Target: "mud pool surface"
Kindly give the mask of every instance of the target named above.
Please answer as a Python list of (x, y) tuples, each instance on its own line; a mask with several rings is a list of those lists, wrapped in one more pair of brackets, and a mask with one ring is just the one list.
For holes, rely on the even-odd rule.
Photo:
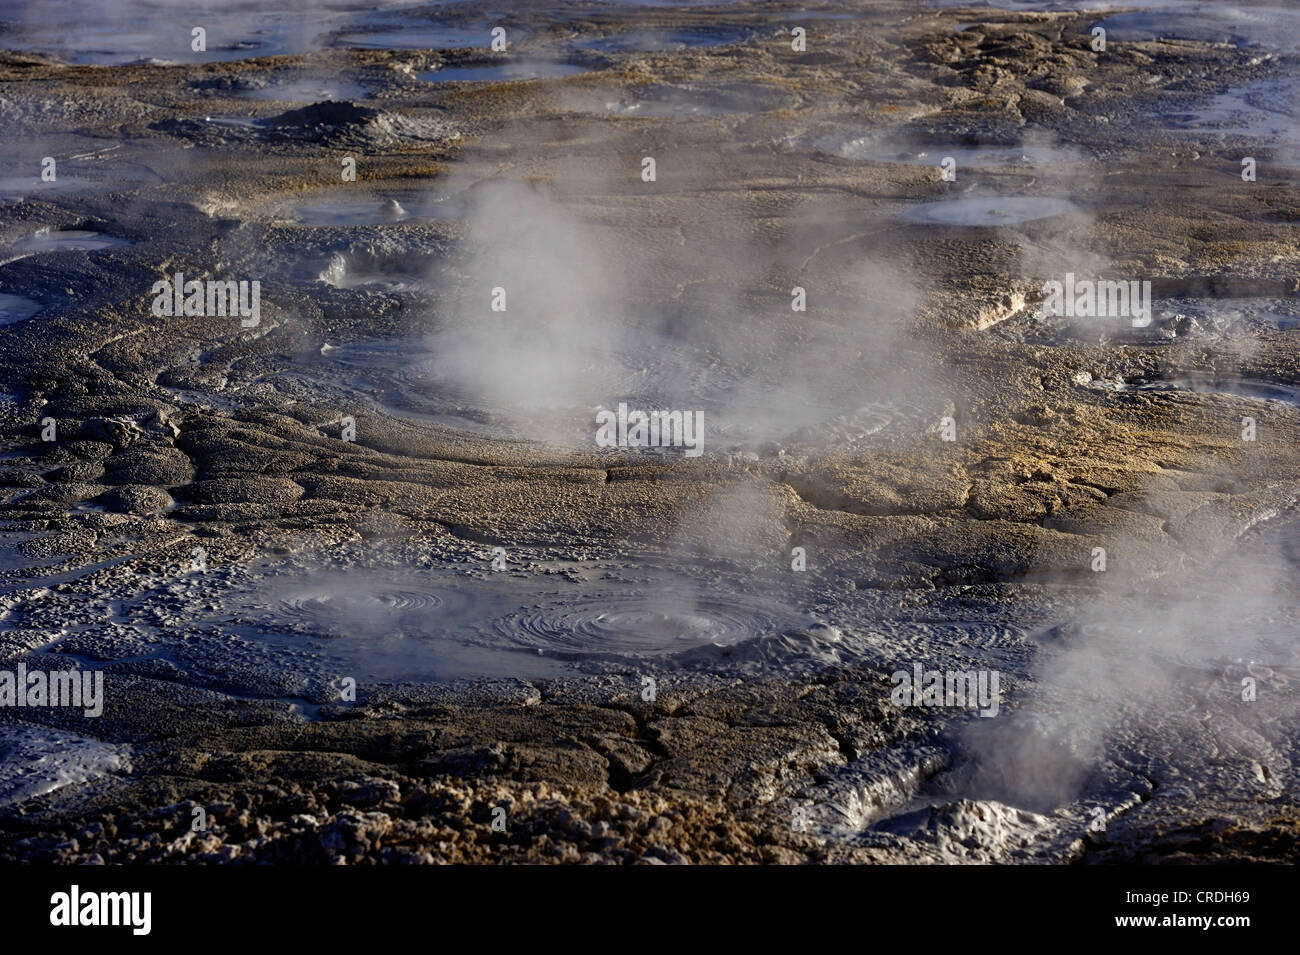
[[(1296, 862), (1300, 656), (1300, 222), (1297, 16), (1274, 2), (1095, 2), (728, 4), (327, 4), (309, 14), (225, 2), (207, 16), (207, 51), (191, 49), (189, 14), (169, 4), (127, 20), (63, 0), (0, 22), (0, 310), (0, 669), (103, 671), (105, 711), (0, 705), (0, 859), (69, 862), (568, 862), (967, 863)], [(1152, 323), (1047, 314), (1042, 287), (1066, 275), (1152, 282)], [(619, 406), (702, 413), (702, 452), (597, 446), (596, 412)], [(260, 282), (260, 316), (157, 314), (153, 286), (174, 277)], [(998, 712), (899, 701), (891, 675), (914, 669), (998, 674)], [(790, 26), (807, 26), (807, 50), (791, 50)]]

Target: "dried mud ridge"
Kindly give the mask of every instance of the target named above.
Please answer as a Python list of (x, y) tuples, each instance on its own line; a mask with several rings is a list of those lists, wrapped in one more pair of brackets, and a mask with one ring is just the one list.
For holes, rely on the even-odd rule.
[[(1248, 347), (1229, 347), (1186, 314), (1160, 315), (1144, 334), (1083, 336), (1034, 312), (1038, 262), (1104, 259), (1113, 275), (1151, 275), (1159, 298), (1257, 299), (1296, 313), (1297, 172), (1284, 169), (1253, 185), (1237, 178), (1240, 147), (1211, 132), (1161, 129), (1151, 111), (1294, 73), (1294, 57), (1197, 42), (1115, 43), (1105, 57), (1090, 51), (1084, 14), (932, 11), (872, 2), (807, 55), (792, 55), (776, 21), (741, 41), (674, 51), (565, 54), (591, 72), (532, 83), (428, 84), (418, 74), (475, 57), (426, 51), (337, 51), (214, 65), (71, 67), (28, 54), (0, 58), (0, 120), (38, 133), (98, 136), (153, 174), (115, 192), (29, 198), (0, 206), (0, 239), (8, 245), (42, 227), (92, 231), (126, 240), (112, 249), (4, 257), (3, 289), (45, 306), (0, 338), (7, 453), (0, 469), (7, 551), (0, 646), (6, 665), (103, 668), (111, 706), (95, 725), (53, 712), (22, 716), (113, 747), (117, 769), (8, 806), (0, 817), (0, 858), (68, 862), (1277, 862), (1297, 859), (1295, 669), (1278, 661), (1261, 676), (1258, 708), (1230, 707), (1246, 665), (1229, 659), (1181, 674), (1169, 713), (1122, 719), (1073, 791), (1044, 798), (980, 780), (979, 718), (893, 706), (885, 676), (901, 658), (998, 667), (1028, 688), (1036, 656), (1076, 638), (1053, 625), (1097, 601), (1087, 554), (1104, 545), (1128, 595), (1194, 603), (1196, 575), (1298, 525), (1300, 408), (1238, 395), (1098, 387), (1199, 375), (1300, 387), (1299, 334), (1284, 325), (1253, 324)], [(721, 301), (788, 303), (792, 272), (774, 235), (803, 230), (798, 276), (826, 302), (824, 333), (851, 326), (864, 256), (917, 277), (916, 327), (888, 339), (890, 361), (831, 369), (848, 380), (879, 374), (903, 424), (877, 431), (852, 415), (699, 458), (575, 453), (405, 415), (333, 373), (310, 373), (326, 344), (419, 335), (438, 298), (418, 289), (340, 288), (317, 280), (334, 255), (370, 263), (443, 257), (463, 236), (456, 217), (418, 216), (400, 225), (304, 226), (286, 210), (331, 190), (341, 149), (363, 154), (358, 185), (381, 191), (507, 179), (541, 183), (599, 221), (637, 227), (603, 232), (630, 281), (717, 331), (735, 318)], [(758, 495), (743, 551), (816, 555), (790, 603), (822, 620), (744, 648), (593, 665), (591, 671), (425, 683), (396, 676), (359, 686), (359, 703), (338, 704), (333, 672), (309, 652), (285, 666), (214, 615), (216, 583), (272, 588), (279, 561), (396, 575), (420, 568), (485, 570), (491, 546), (507, 546), (521, 580), (564, 561), (679, 561), (695, 553), (708, 581), (743, 581), (753, 568), (719, 550), (718, 494)], [(952, 185), (931, 166), (856, 159), (795, 146), (848, 132), (925, 143), (1050, 140), (1070, 152), (1070, 163), (966, 168)], [(170, 273), (262, 277), (261, 326), (152, 318), (145, 290)], [(905, 209), (970, 190), (1067, 196), (1080, 212), (1004, 230), (908, 224)], [(362, 103), (292, 107), (238, 96), (250, 82), (316, 68), (361, 80), (373, 95)], [(542, 14), (518, 54), (552, 55), (565, 35), (598, 36), (630, 14)], [(591, 158), (657, 156), (661, 181), (647, 190), (592, 189)], [(607, 107), (676, 99), (646, 87), (705, 90), (724, 82), (732, 92), (686, 122)], [(775, 264), (757, 286), (727, 277), (735, 240)], [(934, 388), (888, 380), (888, 365), (930, 368)], [(212, 570), (199, 582), (178, 573), (201, 545)], [(961, 440), (941, 443), (932, 428), (944, 413), (959, 421)], [(766, 14), (731, 6), (717, 22), (767, 23)], [(694, 23), (699, 12), (654, 11), (656, 27)], [(356, 416), (357, 442), (340, 441), (340, 408)], [(1261, 422), (1256, 443), (1239, 440), (1243, 414)], [(660, 678), (657, 702), (640, 701), (644, 674)], [(43, 417), (57, 419), (59, 441), (40, 441)], [(208, 831), (190, 831), (194, 808), (206, 811)], [(1087, 829), (1100, 806), (1106, 831)]]

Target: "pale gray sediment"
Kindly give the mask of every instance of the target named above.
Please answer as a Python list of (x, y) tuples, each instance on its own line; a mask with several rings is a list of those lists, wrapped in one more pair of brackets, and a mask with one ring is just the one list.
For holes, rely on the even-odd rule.
[[(486, 49), (431, 50), (491, 26), (469, 8), (322, 23), (357, 48), (271, 31), (263, 58), (135, 64), (124, 54), (68, 65), (28, 48), (0, 57), (0, 125), (24, 141), (0, 174), (1, 668), (105, 670), (105, 715), (0, 707), (0, 858), (31, 861), (1116, 862), (1294, 861), (1297, 856), (1297, 504), (1300, 500), (1300, 245), (1293, 89), (1297, 54), (1247, 17), (1232, 43), (1143, 40), (1147, 20), (1119, 14), (1107, 55), (1088, 48), (1094, 15), (1011, 1), (1003, 11), (879, 2), (807, 15), (809, 51), (790, 51), (790, 15), (769, 4), (728, 4), (716, 10), (503, 4), (517, 59), (540, 78), (463, 84), (466, 71), (493, 68)], [(593, 410), (619, 403), (704, 410), (704, 454), (602, 450), (591, 439)], [(1155, 280), (1151, 326), (1044, 315), (1040, 283), (1068, 271)], [(152, 315), (152, 283), (175, 274), (261, 281), (261, 321)], [(924, 668), (998, 671), (1004, 683), (998, 715), (896, 704), (890, 673)], [(538, 324), (511, 329), (486, 304), (496, 271), (523, 260), (511, 304)], [(69, 158), (57, 184), (32, 176), (46, 150)], [(1259, 182), (1241, 181), (1241, 156), (1259, 157)], [(809, 312), (791, 312), (794, 285), (807, 288)], [(344, 156), (357, 158), (357, 182), (340, 180)], [(312, 102), (322, 87), (350, 102)]]

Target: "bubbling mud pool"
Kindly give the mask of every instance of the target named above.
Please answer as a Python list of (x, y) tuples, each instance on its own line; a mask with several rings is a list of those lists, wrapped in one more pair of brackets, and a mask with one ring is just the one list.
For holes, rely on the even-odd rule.
[(367, 88), (356, 82), (337, 78), (315, 77), (310, 78), (287, 79), (274, 81), (241, 90), (241, 95), (253, 99), (300, 103), (313, 103), (325, 101), (351, 101), (366, 99), (371, 94)]
[(418, 267), (418, 254), (389, 257), (361, 256), (354, 254), (335, 253), (318, 275), (318, 280), (335, 288), (393, 292), (432, 292), (432, 286), (423, 273), (428, 270)]
[(984, 227), (1020, 224), (1079, 212), (1078, 206), (1066, 199), (1046, 197), (1016, 197), (991, 196), (987, 197), (971, 197), (924, 203), (908, 210), (902, 218), (918, 224), (972, 227)]
[[(781, 611), (764, 608), (762, 604), (735, 597), (704, 596), (670, 607), (677, 599), (670, 594), (644, 593), (611, 599), (610, 595), (559, 601), (518, 611), (496, 621), (493, 626), (499, 636), (526, 649), (567, 658), (588, 656), (665, 654), (702, 645), (731, 646), (771, 632), (780, 626)], [(789, 611), (785, 611), (786, 623), (790, 623)]]
[(333, 191), (322, 195), (315, 199), (286, 208), (280, 213), (303, 225), (337, 227), (379, 225), (459, 218), (464, 212), (463, 204), (449, 199), (443, 201), (409, 192), (398, 192), (359, 197), (345, 191)]
[[(143, 625), (164, 627), (179, 614), (187, 618), (187, 628), (206, 633), (236, 627), (247, 663), (258, 669), (278, 656), (281, 668), (300, 668), (295, 679), (317, 682), (330, 672), (363, 672), (380, 679), (439, 681), (472, 676), (534, 677), (670, 655), (700, 647), (728, 647), (809, 623), (812, 617), (776, 599), (748, 595), (731, 586), (644, 568), (623, 581), (565, 564), (561, 573), (504, 573), (467, 574), (448, 567), (420, 572), (398, 568), (354, 567), (301, 574), (286, 571), (225, 587), (206, 585), (200, 593), (149, 595), (123, 609)], [(232, 660), (242, 651), (231, 645)]]
[(408, 625), (401, 622), (409, 615), (420, 615), (429, 610), (443, 606), (447, 600), (436, 592), (420, 589), (415, 585), (405, 589), (400, 584), (380, 589), (356, 589), (348, 586), (346, 581), (339, 581), (327, 591), (314, 586), (281, 600), (281, 609), (287, 619), (303, 621), (309, 627), (322, 626), (332, 630), (345, 625), (350, 621), (380, 618), (396, 622), (397, 629), (406, 629)]
[[(323, 345), (318, 361), (304, 361), (288, 373), (398, 416), (510, 439), (541, 439), (594, 450), (595, 411), (619, 401), (634, 409), (697, 409), (705, 415), (705, 451), (733, 449), (751, 442), (776, 441), (797, 445), (842, 445), (925, 429), (939, 419), (941, 407), (924, 399), (847, 394), (842, 385), (830, 382), (824, 394), (809, 390), (790, 392), (779, 368), (765, 368), (735, 355), (726, 356), (649, 329), (624, 329), (616, 345), (577, 344), (523, 382), (517, 369), (528, 366), (528, 337), (512, 332), (508, 347), (501, 346), (497, 333), (453, 331), (424, 338), (406, 337)], [(421, 282), (421, 277), (389, 273), (374, 274), (370, 284), (364, 271), (353, 276), (358, 288), (404, 289)], [(470, 375), (460, 356), (471, 352), (480, 358)], [(347, 285), (347, 278), (325, 279)]]

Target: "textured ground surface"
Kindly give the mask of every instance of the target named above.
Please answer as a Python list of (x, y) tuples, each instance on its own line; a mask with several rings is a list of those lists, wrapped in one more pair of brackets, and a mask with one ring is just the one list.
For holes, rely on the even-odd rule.
[[(1090, 49), (1091, 15), (874, 3), (801, 19), (759, 4), (695, 10), (512, 6), (515, 59), (578, 64), (588, 71), (527, 82), (433, 84), (425, 73), (493, 58), (482, 50), (318, 50), (241, 61), (73, 66), (26, 51), (0, 57), (0, 118), (19, 164), (57, 153), (67, 188), (25, 191), (0, 205), (0, 291), (43, 306), (0, 334), (4, 565), (0, 633), (5, 668), (105, 670), (105, 715), (3, 709), (0, 858), (72, 861), (1020, 862), (1295, 861), (1297, 849), (1297, 500), (1300, 496), (1300, 206), (1295, 81), (1300, 31), (1154, 41), (1139, 34)], [(590, 440), (592, 407), (626, 401), (706, 411), (705, 455), (600, 450)], [(1156, 314), (1149, 328), (1044, 317), (1040, 285), (1068, 271), (1154, 281)], [(151, 315), (152, 283), (174, 274), (261, 280), (261, 321)], [(1000, 672), (1000, 714), (896, 705), (889, 674), (914, 665)], [(1055, 200), (1046, 218), (941, 224), (986, 197)], [(303, 76), (350, 84), (352, 106), (249, 97)], [(94, 232), (126, 241), (99, 250), (32, 251), (22, 245), (40, 228)], [(509, 285), (513, 311), (491, 313), (487, 289)], [(792, 52), (788, 29), (807, 26), (808, 50)], [(790, 311), (792, 286), (807, 288), (809, 311)], [(941, 180), (942, 155), (958, 157), (957, 182)], [(1258, 159), (1258, 181), (1241, 181), (1242, 156)], [(357, 182), (339, 180), (343, 156), (357, 158)], [(445, 21), (484, 34), (469, 13)]]

